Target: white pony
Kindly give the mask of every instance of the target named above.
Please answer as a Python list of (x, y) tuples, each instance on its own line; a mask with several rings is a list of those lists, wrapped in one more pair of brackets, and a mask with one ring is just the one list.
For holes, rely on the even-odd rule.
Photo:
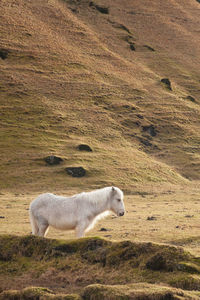
[(76, 230), (76, 234), (78, 238), (83, 237), (86, 231), (92, 229), (97, 220), (109, 214), (110, 210), (119, 216), (124, 216), (125, 210), (123, 199), (123, 193), (118, 187), (106, 187), (101, 189), (90, 192), (82, 193), (69, 197), (59, 196), (49, 193), (39, 195), (36, 199), (31, 202), (29, 211), (32, 230), (32, 234), (40, 236), (45, 236), (48, 230), (49, 226), (63, 230)]

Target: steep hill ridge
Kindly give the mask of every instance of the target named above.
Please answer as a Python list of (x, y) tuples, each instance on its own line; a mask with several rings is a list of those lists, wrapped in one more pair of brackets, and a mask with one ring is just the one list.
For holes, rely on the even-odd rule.
[[(0, 56), (1, 70), (0, 77), (1, 121), (1, 177), (2, 189), (20, 189), (40, 190), (48, 188), (59, 189), (65, 185), (77, 187), (77, 180), (66, 175), (64, 168), (68, 166), (76, 166), (83, 165), (87, 171), (87, 176), (78, 184), (80, 188), (84, 186), (96, 186), (115, 183), (129, 190), (137, 183), (168, 181), (174, 183), (184, 182), (190, 179), (199, 179), (200, 154), (199, 149), (200, 142), (199, 119), (200, 115), (199, 98), (200, 40), (199, 33), (200, 7), (197, 1), (159, 1), (146, 5), (146, 1), (95, 1), (38, 1), (9, 0), (0, 2), (1, 17), (0, 22)], [(64, 163), (56, 167), (47, 167), (42, 158), (51, 154), (59, 155), (64, 159)], [(95, 150), (91, 153), (82, 153), (77, 150), (78, 143), (87, 143)], [(172, 92), (159, 80), (169, 77), (172, 87)], [(99, 7), (107, 8), (106, 13), (99, 12)]]

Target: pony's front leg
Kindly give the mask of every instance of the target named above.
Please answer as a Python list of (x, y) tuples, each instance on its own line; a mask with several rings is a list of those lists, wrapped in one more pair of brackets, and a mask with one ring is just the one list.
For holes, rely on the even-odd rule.
[(81, 222), (76, 226), (76, 234), (77, 238), (80, 238), (85, 236), (85, 231), (88, 226), (89, 226), (89, 222), (90, 221), (86, 220)]

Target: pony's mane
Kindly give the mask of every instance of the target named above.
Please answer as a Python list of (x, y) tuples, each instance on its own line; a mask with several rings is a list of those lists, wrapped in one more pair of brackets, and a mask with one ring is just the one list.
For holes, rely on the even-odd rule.
[(105, 198), (107, 198), (108, 195), (111, 190), (111, 187), (104, 187), (106, 188), (96, 189), (96, 190), (84, 193), (84, 197), (86, 197), (90, 202), (97, 203), (101, 201)]
[(98, 189), (88, 192), (84, 192), (74, 195), (73, 197), (77, 198), (78, 197), (82, 197), (83, 199), (87, 199), (89, 201), (93, 203), (97, 203), (101, 201), (102, 201), (103, 198), (107, 197), (107, 196), (111, 189), (111, 187), (106, 187), (104, 188)]

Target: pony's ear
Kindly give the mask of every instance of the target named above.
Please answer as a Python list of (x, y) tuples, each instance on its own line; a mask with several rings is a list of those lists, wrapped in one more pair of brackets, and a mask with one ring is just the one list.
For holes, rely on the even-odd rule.
[(112, 185), (112, 192), (114, 193), (116, 190)]

